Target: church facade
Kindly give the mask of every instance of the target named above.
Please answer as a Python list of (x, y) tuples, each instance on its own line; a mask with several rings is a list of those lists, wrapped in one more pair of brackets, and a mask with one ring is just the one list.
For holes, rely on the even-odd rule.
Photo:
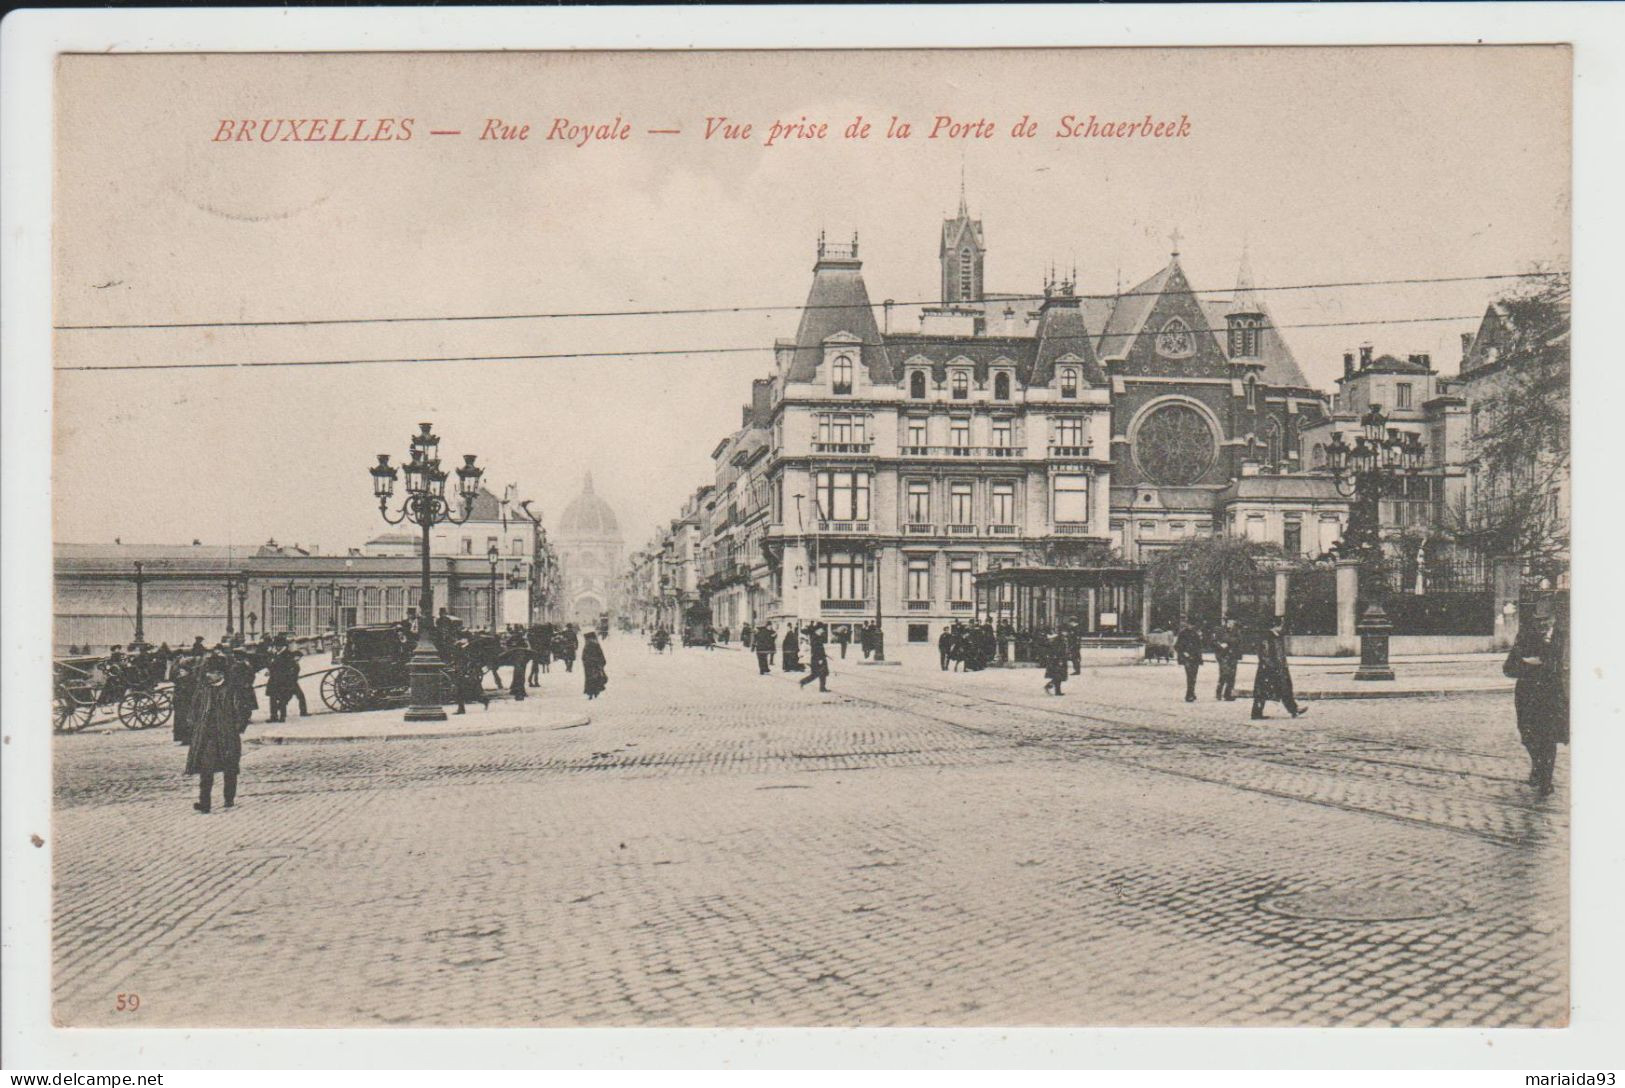
[(624, 542), (616, 515), (606, 502), (594, 492), (591, 472), (584, 476), (581, 492), (564, 509), (554, 535), (555, 545), (562, 582), (561, 619), (588, 628), (594, 626), (602, 615), (618, 611), (615, 589), (624, 562)]
[[(1009, 602), (977, 598), (977, 578), (991, 571), (1062, 567), (1097, 572), (1077, 579), (1066, 607), (1091, 633), (1135, 635), (1141, 623), (1137, 569), (1183, 539), (1225, 533), (1273, 540), (1299, 555), (1317, 555), (1340, 535), (1348, 508), (1326, 476), (1301, 472), (1302, 435), (1325, 415), (1325, 399), (1310, 387), (1254, 285), (1243, 254), (1235, 290), (1220, 300), (1194, 294), (1175, 248), (1165, 266), (1129, 291), (1086, 295), (1072, 279), (1051, 275), (1037, 293), (1002, 294), (988, 290), (986, 234), (961, 197), (958, 214), (942, 222), (939, 243), (941, 302), (921, 310), (918, 328), (893, 329), (888, 304), (882, 328), (867, 289), (856, 236), (849, 245), (819, 241), (809, 294), (794, 338), (776, 342), (772, 377), (758, 380), (741, 432), (723, 439), (719, 451), (758, 442), (763, 452), (749, 461), (768, 498), (759, 537), (748, 552), (706, 549), (739, 519), (728, 511), (722, 478), (698, 492), (700, 582), (726, 592), (728, 616), (751, 601), (750, 622), (817, 619), (834, 624), (880, 621), (890, 643), (929, 641), (948, 623), (1009, 610)], [(752, 593), (728, 587), (748, 578)]]

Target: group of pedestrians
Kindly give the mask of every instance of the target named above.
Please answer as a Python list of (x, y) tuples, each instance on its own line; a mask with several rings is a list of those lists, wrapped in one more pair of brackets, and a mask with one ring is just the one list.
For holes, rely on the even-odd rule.
[[(1234, 701), (1237, 672), (1249, 637), (1234, 620), (1229, 620), (1209, 633), (1191, 623), (1182, 624), (1173, 642), (1173, 652), (1186, 677), (1185, 702), (1196, 702), (1199, 672), (1206, 662), (1206, 652), (1210, 647), (1219, 672), (1214, 698), (1221, 701)], [(1251, 639), (1256, 643), (1257, 665), (1252, 692), (1252, 720), (1263, 720), (1268, 702), (1279, 702), (1295, 720), (1308, 712), (1308, 707), (1296, 701), (1286, 650), (1284, 617), (1276, 617)]]
[[(476, 700), (488, 709), (491, 701), (483, 682), (488, 671), (499, 690), (505, 687), (513, 701), (526, 700), (529, 689), (540, 685), (542, 675), (550, 673), (554, 660), (563, 664), (566, 672), (572, 672), (579, 655), (584, 667), (584, 694), (594, 700), (608, 687), (607, 662), (597, 630), (582, 633), (576, 624), (510, 624), (502, 633), (462, 631), (460, 622), (442, 612), (437, 622), (437, 642), (447, 647), (456, 713), (464, 714), (468, 703)], [(505, 684), (500, 670), (505, 667), (511, 669)]]
[[(771, 675), (776, 658), (781, 671), (787, 673), (808, 673), (800, 682), (802, 687), (817, 682), (821, 692), (826, 692), (830, 671), (828, 645), (832, 638), (830, 627), (822, 622), (800, 623), (794, 620), (787, 623), (780, 637), (773, 623), (769, 621), (752, 627), (748, 624), (742, 625), (740, 633), (741, 644), (749, 648), (756, 656), (759, 675)], [(802, 658), (803, 643), (807, 652), (806, 663)], [(846, 642), (841, 644), (843, 656)]]
[(173, 740), (188, 747), (184, 774), (199, 777), (199, 795), (193, 806), (200, 814), (212, 812), (214, 776), (223, 776), (223, 800), (225, 807), (234, 807), (241, 759), (241, 738), (259, 705), (255, 680), (261, 669), (267, 672), (266, 692), (270, 722), (287, 721), (287, 704), (297, 700), (301, 716), (308, 714), (308, 704), (299, 683), (301, 654), (284, 634), (248, 646), (240, 636), (231, 636), (212, 647), (206, 647), (199, 635), (190, 648), (173, 657), (167, 676), (173, 685), (172, 702)]
[(968, 625), (955, 620), (939, 634), (937, 644), (941, 671), (979, 671), (989, 666), (999, 657), (999, 637), (992, 622)]

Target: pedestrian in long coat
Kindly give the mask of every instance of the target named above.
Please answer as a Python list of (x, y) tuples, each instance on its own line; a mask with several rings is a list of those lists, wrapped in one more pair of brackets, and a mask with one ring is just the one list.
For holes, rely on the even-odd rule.
[(765, 623), (755, 628), (753, 646), (757, 658), (759, 675), (768, 675), (771, 671), (771, 660), (775, 645), (775, 636), (771, 623)]
[(472, 650), (472, 641), (465, 636), (457, 640), (451, 648), (451, 663), (453, 690), (458, 714), (466, 714), (466, 703), (477, 700), (488, 711), (490, 700), (483, 686), (485, 667)]
[(1069, 675), (1070, 656), (1064, 635), (1058, 632), (1049, 637), (1044, 643), (1046, 658), (1046, 679), (1045, 690), (1059, 696), (1063, 694), (1062, 685)]
[(799, 630), (793, 624), (787, 627), (782, 644), (782, 656), (781, 669), (785, 672), (802, 672), (804, 668), (800, 660)]
[(555, 647), (555, 655), (563, 660), (567, 672), (573, 672), (573, 666), (575, 662), (579, 643), (576, 629), (574, 624), (570, 624), (559, 634)]
[(171, 675), (173, 684), (172, 707), (173, 739), (178, 743), (189, 744), (192, 737), (191, 714), (191, 704), (196, 692), (195, 682), (197, 669), (203, 658), (201, 653), (182, 655), (176, 659), (171, 668)]
[(1258, 651), (1258, 664), (1253, 687), (1253, 700), (1251, 718), (1264, 719), (1264, 707), (1267, 701), (1280, 701), (1294, 719), (1306, 713), (1308, 708), (1296, 702), (1288, 664), (1284, 638), (1284, 618), (1276, 617), (1268, 631), (1261, 638)]
[(526, 636), (521, 632), (515, 632), (508, 637), (505, 656), (513, 669), (510, 686), (510, 694), (515, 701), (523, 701), (526, 697), (526, 675), (530, 656)]
[(1199, 632), (1189, 623), (1183, 624), (1175, 640), (1174, 648), (1177, 659), (1184, 669), (1186, 680), (1185, 702), (1196, 702), (1196, 685), (1199, 671), (1204, 662), (1202, 638)]
[(826, 633), (822, 624), (815, 624), (808, 628), (810, 672), (799, 682), (802, 688), (815, 681), (819, 684), (820, 692), (827, 692), (827, 680), (830, 674), (827, 652), (827, 644)]
[(1555, 622), (1551, 614), (1541, 615), (1554, 607), (1548, 602), (1542, 602), (1534, 621), (1523, 626), (1504, 666), (1504, 672), (1517, 680), (1514, 698), (1517, 729), (1531, 761), (1530, 783), (1542, 798), (1552, 793), (1557, 745), (1569, 742), (1568, 651), (1566, 624)]
[(584, 669), (584, 692), (589, 699), (594, 699), (606, 689), (608, 680), (606, 668), (607, 662), (602, 646), (595, 633), (590, 631), (586, 634), (581, 656)]
[(291, 646), (284, 645), (273, 657), (268, 668), (267, 695), (270, 708), (269, 720), (273, 722), (287, 722), (287, 706), (290, 700), (297, 700), (301, 717), (308, 715), (308, 705), (299, 684), (300, 656)]
[(234, 806), (241, 755), (241, 733), (246, 728), (237, 704), (239, 689), (231, 680), (232, 655), (218, 652), (208, 655), (199, 665), (189, 717), (193, 725), (184, 774), (200, 776), (199, 795), (193, 809), (204, 814), (210, 812), (213, 780), (216, 772), (224, 776), (224, 803), (227, 808)]
[(1234, 691), (1237, 671), (1243, 652), (1241, 633), (1233, 621), (1227, 621), (1220, 630), (1215, 640), (1215, 658), (1219, 671), (1219, 678), (1214, 697), (1219, 700), (1235, 701)]

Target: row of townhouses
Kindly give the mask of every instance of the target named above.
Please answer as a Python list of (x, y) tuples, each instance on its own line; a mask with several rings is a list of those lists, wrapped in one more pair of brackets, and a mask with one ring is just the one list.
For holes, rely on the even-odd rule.
[[(1092, 635), (1138, 635), (1146, 621), (1142, 570), (1159, 553), (1191, 538), (1225, 534), (1278, 545), (1287, 557), (1321, 557), (1341, 538), (1350, 513), (1326, 462), (1335, 431), (1353, 436), (1370, 404), (1381, 404), (1392, 428), (1422, 437), (1425, 463), (1381, 506), (1384, 525), (1427, 533), (1468, 507), (1472, 381), (1439, 375), (1428, 355), (1377, 355), (1369, 344), (1347, 354), (1335, 396), (1310, 387), (1242, 257), (1235, 290), (1222, 300), (1195, 294), (1174, 251), (1161, 271), (1128, 290), (1101, 297), (1079, 294), (1070, 279), (1051, 277), (1040, 294), (1000, 294), (984, 288), (985, 237), (962, 200), (956, 217), (943, 221), (939, 249), (943, 300), (921, 310), (918, 328), (893, 329), (889, 301), (877, 323), (854, 237), (848, 246), (819, 240), (812, 285), (794, 338), (776, 342), (773, 374), (754, 381), (738, 427), (713, 449), (714, 477), (694, 492), (665, 532), (635, 557), (625, 593), (645, 625), (725, 627), (767, 620), (880, 621), (888, 640), (929, 641), (947, 624), (975, 617), (1006, 618), (1020, 626), (1074, 618)], [(1029, 594), (1060, 569), (1068, 572), (1061, 593)]]

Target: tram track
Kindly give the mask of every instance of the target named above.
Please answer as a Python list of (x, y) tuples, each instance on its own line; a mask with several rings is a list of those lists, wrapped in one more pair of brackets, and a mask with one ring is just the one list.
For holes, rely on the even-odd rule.
[[(939, 689), (888, 678), (888, 689), (906, 695), (901, 700), (843, 690), (842, 698), (892, 712), (912, 714), (985, 738), (1027, 747), (1039, 747), (1073, 759), (1090, 759), (1126, 768), (1239, 789), (1284, 800), (1367, 815), (1513, 847), (1527, 847), (1551, 828), (1552, 812), (1520, 799), (1476, 793), (1465, 799), (1458, 796), (1463, 778), (1491, 786), (1521, 786), (1518, 779), (1461, 768), (1449, 768), (1401, 759), (1382, 759), (1326, 747), (1325, 739), (1404, 749), (1417, 746), (1389, 744), (1366, 737), (1322, 737), (1322, 743), (1310, 744), (1277, 735), (1267, 745), (1246, 738), (1193, 736), (1191, 731), (1099, 714), (1092, 703), (1090, 710), (1044, 706), (962, 690), (947, 696)], [(1357, 775), (1391, 794), (1402, 791), (1431, 795), (1459, 807), (1481, 806), (1525, 825), (1519, 833), (1397, 811), (1394, 807), (1314, 795), (1311, 791), (1278, 787), (1245, 779), (1243, 775), (1205, 772), (1186, 766), (1172, 766), (1158, 753), (1184, 759), (1206, 757), (1276, 764), (1293, 773), (1315, 776)], [(1092, 727), (1086, 735), (1034, 736), (966, 722), (941, 705), (946, 701), (951, 708), (999, 712), (1031, 719), (1034, 715)], [(1495, 756), (1467, 749), (1444, 747), (1427, 751), (1487, 761)], [(1391, 768), (1421, 781), (1396, 781), (1391, 775), (1373, 774), (1368, 767)]]

